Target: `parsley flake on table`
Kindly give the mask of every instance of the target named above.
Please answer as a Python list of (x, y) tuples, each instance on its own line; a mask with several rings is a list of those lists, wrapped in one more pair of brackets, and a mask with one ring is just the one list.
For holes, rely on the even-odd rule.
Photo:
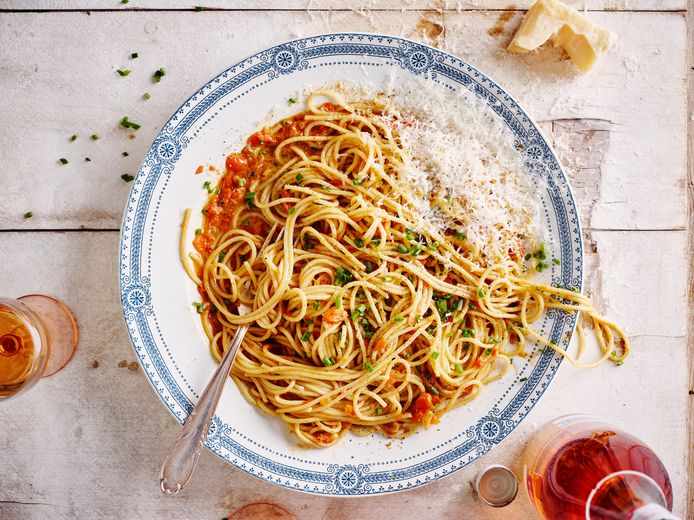
[(64, 165), (69, 163), (69, 161), (65, 158), (61, 158), (60, 157), (59, 162)]
[(156, 82), (160, 82), (162, 77), (164, 77), (166, 73), (164, 68), (161, 68), (154, 72), (153, 76), (153, 80)]
[(78, 137), (75, 133), (75, 135), (72, 135), (69, 140), (71, 141), (69, 142), (74, 142), (77, 138)]
[(26, 219), (34, 217), (33, 216), (33, 212), (31, 211), (27, 211), (29, 212), (24, 213), (24, 218)]
[(131, 175), (127, 173), (123, 173), (125, 174), (121, 175), (121, 179), (126, 182), (130, 182), (134, 180), (134, 176)]
[(134, 130), (138, 130), (142, 126), (138, 124), (129, 120), (127, 116), (125, 116), (120, 120), (120, 125), (124, 127), (125, 128), (129, 128)]

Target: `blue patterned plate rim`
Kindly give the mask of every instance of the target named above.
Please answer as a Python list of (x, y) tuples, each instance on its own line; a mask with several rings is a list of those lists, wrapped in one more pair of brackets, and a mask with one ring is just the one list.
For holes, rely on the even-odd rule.
[[(384, 64), (439, 83), (452, 82), (456, 87), (463, 86), (485, 101), (516, 135), (514, 145), (530, 171), (547, 182), (547, 204), (544, 210), (549, 223), (555, 218), (558, 245), (550, 242), (550, 249), (561, 261), (560, 267), (552, 266), (551, 284), (583, 288), (582, 234), (573, 192), (554, 152), (542, 132), (515, 100), (491, 79), (459, 58), (429, 46), (402, 38), (378, 34), (349, 32), (325, 34), (293, 40), (261, 51), (238, 62), (213, 78), (186, 100), (166, 123), (154, 141), (137, 174), (124, 212), (120, 237), (119, 276), (121, 301), (126, 326), (134, 349), (152, 387), (179, 422), (183, 422), (192, 409), (193, 404), (176, 382), (162, 353), (167, 348), (152, 330), (158, 328), (157, 309), (153, 308), (151, 293), (151, 258), (144, 260), (145, 235), (154, 225), (159, 203), (153, 204), (153, 194), (161, 177), (166, 178), (158, 200), (164, 195), (169, 175), (191, 139), (187, 133), (212, 106), (254, 80), (264, 79), (264, 84), (313, 67), (322, 59), (344, 57), (380, 60)], [(523, 382), (512, 398), (508, 389), (487, 414), (451, 440), (425, 452), (433, 455), (415, 463), (407, 463), (423, 454), (395, 461), (398, 467), (379, 470), (394, 461), (355, 464), (318, 464), (319, 468), (309, 470), (305, 465), (315, 463), (288, 457), (298, 462), (269, 458), (253, 449), (253, 442), (215, 416), (206, 444), (211, 451), (250, 475), (287, 488), (314, 494), (340, 496), (358, 496), (390, 493), (418, 487), (458, 471), (478, 459), (507, 437), (534, 406), (547, 388), (562, 361), (562, 356), (546, 351), (539, 355), (525, 381), (521, 377), (525, 367), (511, 384)], [(576, 324), (576, 317), (559, 311), (549, 316), (549, 339), (566, 347)], [(147, 221), (153, 214), (154, 219), (148, 228)], [(344, 64), (365, 63), (348, 61)]]

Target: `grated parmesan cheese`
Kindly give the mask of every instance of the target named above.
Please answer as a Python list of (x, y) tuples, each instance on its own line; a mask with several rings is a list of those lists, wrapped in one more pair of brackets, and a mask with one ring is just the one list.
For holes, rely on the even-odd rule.
[(385, 88), (378, 90), (371, 86), (342, 82), (332, 85), (348, 100), (376, 99), (385, 105), (383, 117), (399, 138), (404, 154), (404, 168), (399, 173), (412, 204), (411, 211), (415, 230), (440, 235), (450, 229), (464, 233), (469, 241), (489, 260), (506, 259), (511, 250), (521, 254), (542, 239), (538, 224), (539, 202), (538, 186), (513, 145), (514, 136), (497, 114), (483, 101), (465, 89), (452, 91), (421, 78), (403, 77), (392, 74)]
[(536, 236), (537, 196), (530, 175), (518, 153), (513, 148), (513, 136), (506, 126), (487, 104), (467, 91), (447, 92), (426, 82), (421, 80), (399, 84), (392, 108), (400, 113), (393, 127), (406, 153), (406, 163), (402, 175), (419, 200), (417, 211), (421, 217), (419, 226), (431, 225), (439, 234), (449, 228), (462, 232), (488, 257), (507, 257), (509, 250), (518, 251), (524, 249), (522, 239)]

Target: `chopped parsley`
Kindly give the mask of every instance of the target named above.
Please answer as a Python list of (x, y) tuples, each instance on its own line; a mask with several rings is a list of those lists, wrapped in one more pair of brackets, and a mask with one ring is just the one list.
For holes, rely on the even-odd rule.
[(204, 10), (204, 7), (202, 6), (196, 6), (194, 7), (195, 11), (199, 12)]
[(33, 216), (33, 212), (31, 211), (29, 211), (25, 213), (24, 216), (25, 219), (32, 218)]
[(243, 178), (239, 178), (238, 180), (238, 184), (240, 187), (245, 186), (246, 182), (246, 179)]
[(376, 407), (375, 410), (376, 415), (380, 415), (382, 414), (382, 410), (381, 407)]
[(90, 136), (91, 140), (99, 140), (100, 138), (101, 137), (97, 134), (93, 134)]
[(409, 252), (409, 251), (408, 247), (403, 244), (398, 244), (397, 248), (400, 253), (405, 254)]
[(561, 263), (560, 259), (556, 258), (553, 258), (552, 261), (555, 265), (561, 265)]
[(119, 69), (116, 70), (117, 74), (122, 77), (128, 76), (131, 72), (131, 70), (127, 69), (123, 70)]
[(129, 128), (134, 130), (138, 130), (142, 126), (138, 124), (129, 120), (127, 116), (125, 116), (120, 120), (120, 125), (125, 128)]
[(161, 68), (154, 72), (153, 77), (154, 82), (160, 82), (162, 77), (164, 77), (166, 73), (164, 68)]
[(456, 231), (455, 236), (456, 238), (460, 240), (464, 240), (466, 239), (466, 235), (465, 233), (457, 232)]
[(422, 250), (422, 246), (420, 244), (416, 244), (416, 242), (409, 250), (410, 254), (417, 256)]
[(456, 373), (461, 374), (463, 373), (463, 369), (461, 365), (459, 364), (455, 364), (454, 367)]
[(445, 299), (437, 299), (436, 302), (437, 308), (439, 313), (442, 318), (446, 318), (448, 313), (448, 305)]
[(129, 156), (129, 154), (126, 150), (124, 153), (123, 151), (121, 155), (125, 157)]
[(307, 331), (302, 334), (301, 339), (303, 341), (308, 341), (311, 335), (312, 334), (308, 331)]
[(485, 294), (483, 290), (481, 289), (480, 288), (477, 292), (478, 297), (483, 298), (484, 298)]
[(146, 93), (143, 94), (143, 99), (148, 100), (152, 97), (151, 96), (150, 94), (146, 92)]
[(318, 310), (320, 307), (320, 303), (318, 301), (314, 301), (313, 304), (313, 308), (314, 310)]
[(536, 269), (538, 272), (542, 272), (550, 266), (546, 263), (541, 261), (537, 263), (536, 268)]
[(541, 260), (545, 260), (547, 257), (547, 251), (545, 243), (541, 243), (539, 247), (532, 255), (535, 258)]
[(303, 181), (304, 177), (301, 173), (297, 173), (295, 177), (295, 181), (298, 183), (301, 183)]
[(394, 321), (398, 323), (400, 323), (404, 321), (404, 317), (402, 316), (396, 316), (395, 318), (394, 316)]
[(519, 379), (519, 382), (523, 382), (527, 381), (528, 377), (523, 377)]
[(91, 162), (91, 159), (89, 157), (85, 157), (84, 161), (85, 160), (87, 162)]
[(363, 248), (364, 244), (362, 239), (360, 238), (355, 238), (354, 243), (355, 247), (360, 248), (360, 249)]
[(193, 302), (192, 304), (196, 309), (197, 313), (202, 314), (204, 310), (204, 305), (200, 302)]
[(60, 157), (59, 162), (64, 165), (69, 163), (69, 161), (68, 160), (64, 158), (61, 158)]
[(297, 99), (292, 97), (288, 99), (288, 104), (293, 104), (297, 103)]
[(290, 215), (295, 213), (296, 211), (296, 207), (293, 206), (289, 208), (288, 212)]
[(77, 135), (72, 135), (69, 140), (71, 141), (69, 142), (73, 142), (77, 139)]
[(195, 235), (201, 235), (203, 232), (204, 231), (200, 228), (197, 228), (195, 231)]
[(351, 315), (352, 319), (356, 321), (362, 317), (366, 310), (366, 306), (364, 304), (360, 304), (356, 309), (354, 309)]
[(410, 229), (406, 229), (405, 232), (406, 238), (411, 241), (415, 239), (414, 232)]
[(364, 364), (364, 369), (369, 372), (373, 371), (374, 368), (372, 364), (367, 360)]
[(250, 225), (250, 219), (248, 218), (246, 218), (242, 220), (241, 224), (242, 226), (246, 226)]
[(244, 200), (245, 198), (248, 207), (251, 208), (255, 206), (255, 192), (249, 192), (244, 195)]
[(381, 239), (379, 238), (375, 238), (371, 240), (371, 243), (374, 247), (378, 247), (381, 243)]
[(460, 330), (463, 337), (474, 337), (474, 330), (469, 328), (464, 328)]
[(130, 57), (132, 58), (130, 59), (135, 59), (139, 57), (139, 55), (136, 51), (135, 53), (132, 53)]
[(439, 353), (435, 351), (431, 352), (431, 358), (435, 360), (438, 359), (439, 355)]
[(209, 180), (204, 182), (202, 187), (205, 189), (211, 194), (214, 190), (211, 186), (211, 180), (210, 182)]
[(339, 294), (334, 297), (335, 307), (339, 309), (342, 308), (342, 298), (341, 294)]
[(335, 360), (331, 357), (323, 357), (322, 360), (323, 364), (327, 367), (331, 366), (335, 364)]
[(336, 273), (334, 281), (336, 285), (344, 285), (354, 280), (353, 273), (352, 275), (351, 271), (345, 268), (338, 267), (336, 270)]
[(121, 179), (126, 182), (130, 182), (134, 180), (134, 176), (131, 175), (127, 173), (123, 173), (125, 174), (121, 175)]

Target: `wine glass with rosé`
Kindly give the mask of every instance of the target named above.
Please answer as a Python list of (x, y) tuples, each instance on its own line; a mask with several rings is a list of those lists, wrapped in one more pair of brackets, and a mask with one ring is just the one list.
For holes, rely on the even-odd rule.
[(50, 296), (31, 294), (16, 299), (0, 298), (0, 402), (30, 389), (39, 379), (55, 374), (68, 364), (77, 349), (79, 331), (76, 319), (68, 307), (60, 301)]

